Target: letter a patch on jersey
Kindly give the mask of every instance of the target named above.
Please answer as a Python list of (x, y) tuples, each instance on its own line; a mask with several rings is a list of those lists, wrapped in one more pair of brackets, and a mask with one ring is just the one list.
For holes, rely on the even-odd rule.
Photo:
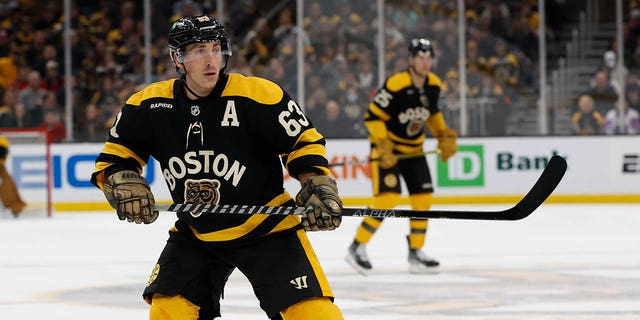
[(227, 102), (227, 103), (225, 111), (223, 118), (221, 122), (221, 126), (225, 127), (226, 126), (232, 126), (237, 127), (239, 126), (239, 122), (237, 116), (235, 105), (235, 101), (231, 100)]

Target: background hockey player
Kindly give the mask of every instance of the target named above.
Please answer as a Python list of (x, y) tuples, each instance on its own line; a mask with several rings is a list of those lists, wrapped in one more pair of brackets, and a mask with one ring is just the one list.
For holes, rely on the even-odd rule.
[[(370, 158), (382, 158), (372, 164), (373, 201), (370, 207), (380, 209), (391, 209), (397, 205), (401, 196), (400, 178), (403, 178), (408, 189), (411, 207), (416, 210), (428, 210), (432, 202), (433, 187), (429, 168), (425, 157), (420, 157), (398, 160), (397, 154), (420, 154), (426, 135), (424, 130), (425, 124), (438, 141), (441, 159), (446, 162), (457, 150), (456, 132), (448, 127), (438, 105), (438, 100), (441, 89), (441, 79), (430, 71), (435, 55), (432, 43), (426, 39), (412, 39), (409, 46), (408, 70), (399, 72), (389, 77), (374, 97), (365, 116), (365, 123), (372, 149)], [(425, 255), (421, 250), (424, 244), (428, 223), (427, 219), (409, 219), (410, 231), (407, 237), (409, 251), (408, 258), (410, 272), (423, 272), (439, 265), (438, 261)], [(366, 217), (356, 231), (355, 239), (349, 248), (347, 260), (353, 267), (362, 272), (370, 270), (372, 266), (366, 252), (366, 245), (384, 220), (378, 218)]]
[(22, 200), (12, 177), (5, 167), (5, 163), (9, 153), (10, 141), (4, 136), (0, 134), (0, 199), (5, 208), (9, 209), (16, 218), (27, 204)]
[(342, 205), (335, 182), (329, 175), (324, 138), (313, 126), (300, 107), (280, 86), (268, 80), (224, 73), (231, 51), (230, 40), (222, 24), (210, 16), (182, 17), (172, 25), (168, 38), (171, 58), (180, 78), (154, 83), (129, 97), (110, 131), (108, 140), (96, 161), (92, 182), (102, 189), (109, 203), (116, 209), (119, 219), (137, 223), (152, 223), (158, 216), (149, 186), (140, 173), (151, 155), (159, 162), (173, 201), (179, 203), (268, 205), (273, 206), (293, 206), (294, 200), (283, 187), (283, 163), (291, 176), (301, 181), (302, 187), (295, 199), (295, 203), (307, 209), (305, 216), (284, 215), (224, 215), (180, 213), (143, 293), (145, 300), (150, 303), (150, 319), (212, 319), (220, 315), (220, 302), (227, 278), (236, 268), (249, 279), (262, 308), (270, 319), (343, 319), (341, 312), (334, 303), (330, 286), (304, 230), (332, 230), (340, 225)]

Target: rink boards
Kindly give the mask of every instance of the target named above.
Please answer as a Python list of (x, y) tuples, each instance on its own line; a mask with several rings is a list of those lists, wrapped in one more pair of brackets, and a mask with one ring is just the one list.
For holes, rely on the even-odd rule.
[[(435, 186), (437, 203), (508, 203), (516, 201), (529, 190), (552, 155), (558, 154), (566, 158), (568, 163), (567, 174), (549, 201), (554, 202), (640, 202), (640, 137), (516, 137), (512, 138), (459, 138), (459, 153), (444, 164), (434, 155), (427, 156)], [(102, 147), (101, 143), (70, 143), (51, 145), (51, 176), (53, 205), (56, 210), (107, 210), (102, 193), (90, 184), (90, 175), (93, 169), (94, 162)], [(44, 155), (34, 155), (34, 147), (27, 145), (13, 145), (8, 163), (8, 168), (26, 199), (35, 201), (41, 198), (46, 187), (46, 161)], [(342, 196), (348, 205), (366, 205), (371, 193), (370, 168), (368, 163), (333, 167), (331, 171), (338, 182)], [(368, 158), (369, 145), (365, 139), (327, 140), (327, 156), (332, 163)], [(159, 164), (152, 159), (144, 174), (160, 202), (169, 201), (169, 196)], [(298, 182), (285, 175), (285, 186), (294, 195), (299, 187)], [(430, 150), (436, 147), (435, 139), (426, 139), (424, 150)]]

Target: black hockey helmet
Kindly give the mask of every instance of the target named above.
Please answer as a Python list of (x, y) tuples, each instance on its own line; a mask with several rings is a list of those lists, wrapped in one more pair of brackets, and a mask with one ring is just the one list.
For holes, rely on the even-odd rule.
[(428, 53), (431, 57), (435, 57), (435, 52), (432, 44), (430, 40), (423, 38), (415, 38), (411, 40), (408, 48), (411, 55), (414, 56), (418, 54), (424, 54)]
[(173, 61), (173, 52), (177, 53), (178, 58), (177, 62), (181, 62), (184, 52), (185, 47), (194, 43), (220, 41), (222, 49), (222, 54), (228, 56), (232, 55), (230, 39), (225, 30), (225, 27), (216, 19), (210, 16), (204, 15), (199, 16), (192, 16), (180, 18), (173, 23), (170, 29), (168, 37), (168, 44), (172, 61)]

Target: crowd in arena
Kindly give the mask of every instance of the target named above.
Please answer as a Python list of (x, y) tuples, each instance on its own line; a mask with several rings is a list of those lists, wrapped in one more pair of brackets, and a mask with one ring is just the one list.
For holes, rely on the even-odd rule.
[[(296, 27), (295, 1), (269, 1), (241, 0), (226, 2), (222, 19), (232, 33), (233, 53), (228, 72), (260, 76), (276, 81), (294, 96), (298, 96), (296, 41), (298, 34), (304, 38), (305, 109), (318, 128), (331, 138), (359, 138), (367, 136), (361, 120), (372, 94), (379, 84), (377, 65), (377, 10), (375, 1), (317, 0), (305, 1), (304, 31)], [(472, 135), (503, 136), (510, 107), (516, 100), (538, 95), (538, 15), (535, 1), (490, 1), (467, 0), (465, 17), (467, 25), (466, 60), (467, 88), (460, 88), (458, 71), (457, 14), (456, 1), (402, 1), (386, 1), (384, 37), (386, 75), (406, 68), (407, 42), (414, 37), (428, 37), (435, 43), (437, 62), (433, 71), (443, 80), (442, 105), (456, 128), (460, 93), (465, 91), (470, 105), (490, 101), (490, 108), (483, 108), (484, 130)], [(72, 43), (71, 56), (73, 141), (104, 141), (116, 115), (129, 95), (145, 84), (144, 22), (142, 1), (110, 0), (86, 1), (74, 0), (71, 12)], [(0, 93), (3, 99), (0, 109), (0, 127), (47, 127), (54, 141), (65, 141), (67, 116), (65, 107), (64, 38), (63, 1), (51, 1), (44, 4), (34, 0), (0, 0)], [(152, 81), (177, 77), (168, 56), (166, 33), (177, 17), (204, 13), (217, 16), (214, 0), (154, 0), (151, 9), (152, 50)], [(625, 23), (628, 38), (640, 34), (640, 14)], [(561, 17), (547, 16), (550, 38)], [(633, 54), (636, 42), (627, 40), (626, 46)], [(603, 128), (593, 134), (605, 133)]]

